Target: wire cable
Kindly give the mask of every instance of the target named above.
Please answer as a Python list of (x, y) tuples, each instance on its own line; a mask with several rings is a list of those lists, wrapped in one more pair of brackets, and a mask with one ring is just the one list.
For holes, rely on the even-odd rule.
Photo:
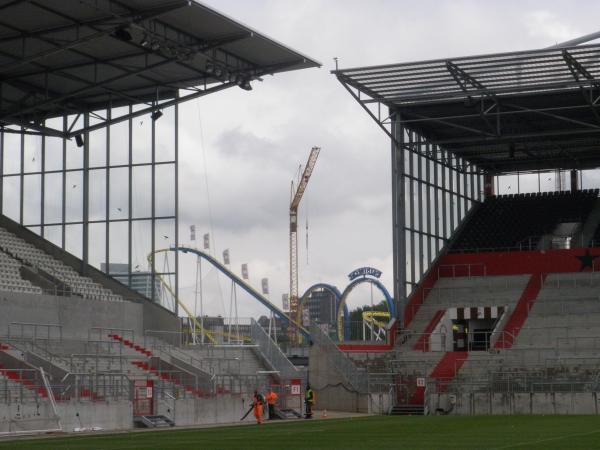
[[(209, 249), (209, 253), (212, 253), (216, 258), (216, 243), (213, 222), (212, 209), (209, 185), (207, 164), (206, 149), (204, 137), (199, 99), (196, 99), (195, 103), (196, 105), (198, 117), (198, 124), (200, 135), (200, 144), (203, 163), (205, 188), (206, 192), (209, 224), (210, 238), (212, 245), (212, 249)], [(220, 277), (218, 271), (215, 271), (220, 300), (221, 300), (221, 308), (225, 317), (226, 311)]]

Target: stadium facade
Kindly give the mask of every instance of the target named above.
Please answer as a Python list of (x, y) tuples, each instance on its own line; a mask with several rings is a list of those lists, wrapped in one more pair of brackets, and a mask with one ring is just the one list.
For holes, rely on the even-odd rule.
[[(595, 35), (547, 49), (337, 70), (333, 74), (390, 138), (393, 212), (394, 296), (390, 296), (372, 267), (357, 269), (343, 293), (331, 285), (316, 283), (299, 299), (309, 330), (296, 322), (209, 254), (179, 244), (178, 104), (230, 88), (251, 91), (253, 82), (271, 74), (319, 66), (317, 62), (195, 1), (160, 0), (36, 1), (2, 4), (0, 26), (0, 204), (0, 379), (1, 434), (188, 425), (237, 421), (249, 405), (245, 402), (255, 388), (279, 390), (278, 418), (295, 418), (302, 410), (302, 387), (309, 379), (323, 409), (389, 414), (597, 414), (600, 364), (597, 354), (600, 338), (598, 297), (600, 249), (600, 201), (597, 186), (583, 184), (598, 167), (599, 45), (585, 43)], [(190, 314), (183, 328), (177, 305), (153, 302), (162, 279), (170, 279), (178, 296), (179, 251), (201, 257), (273, 312), (276, 321), (235, 323)], [(368, 341), (353, 341), (348, 329), (347, 295), (361, 282), (379, 288), (388, 311), (366, 311), (361, 325), (370, 329)], [(266, 328), (272, 323), (296, 327), (309, 348), (308, 368), (294, 366)], [(520, 176), (540, 179), (550, 174), (561, 180), (554, 192), (520, 192)], [(158, 251), (167, 254), (169, 270), (156, 271), (152, 260)], [(516, 176), (517, 193), (501, 193), (502, 180)], [(144, 276), (152, 292), (137, 292), (133, 280)], [(138, 272), (150, 260), (151, 273)]]
[[(318, 380), (320, 400), (330, 408), (397, 414), (598, 414), (599, 330), (597, 297), (600, 224), (600, 194), (591, 176), (600, 165), (597, 147), (598, 117), (598, 44), (587, 44), (600, 36), (596, 33), (546, 49), (334, 70), (333, 74), (391, 140), (395, 321), (391, 321), (385, 345), (359, 342), (336, 344), (316, 327), (311, 328), (311, 380)], [(555, 178), (556, 191), (541, 191), (542, 180)], [(523, 191), (520, 182), (529, 183)]]
[[(2, 380), (0, 433), (85, 429), (120, 429), (237, 421), (243, 412), (245, 399), (256, 388), (276, 384), (289, 387), (290, 379), (305, 379), (305, 375), (286, 360), (272, 362), (274, 344), (256, 321), (245, 325), (253, 344), (185, 346), (177, 303), (153, 302), (161, 280), (169, 279), (173, 296), (178, 297), (179, 252), (166, 251), (167, 270), (140, 273), (157, 251), (179, 247), (179, 104), (231, 88), (251, 92), (254, 81), (283, 72), (320, 66), (317, 62), (198, 2), (183, 0), (120, 0), (41, 2), (4, 2), (0, 7), (0, 127), (0, 263), (1, 319), (0, 376)], [(140, 276), (146, 280), (151, 292), (136, 290)]]

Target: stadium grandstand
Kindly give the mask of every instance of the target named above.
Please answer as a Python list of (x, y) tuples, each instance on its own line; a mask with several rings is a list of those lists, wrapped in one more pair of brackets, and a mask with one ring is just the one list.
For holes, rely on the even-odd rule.
[[(228, 268), (229, 253), (220, 260), (208, 252), (181, 243), (179, 232), (179, 104), (231, 88), (251, 92), (253, 83), (282, 72), (319, 67), (319, 63), (198, 2), (185, 0), (31, 0), (0, 3), (0, 435), (165, 427), (238, 422), (248, 420), (254, 389), (278, 391), (279, 402), (273, 413), (280, 419), (311, 417), (303, 401), (309, 381), (321, 410), (378, 414), (598, 414), (600, 382), (600, 275), (599, 105), (600, 51), (600, 32), (545, 49), (333, 70), (334, 76), (390, 139), (391, 145), (393, 257), (393, 291), (390, 295), (372, 266), (351, 271), (346, 290), (319, 281), (301, 294), (289, 291), (295, 306), (282, 310), (268, 300), (268, 279), (262, 280), (262, 295), (245, 281)], [(232, 304), (237, 286), (272, 314), (248, 321), (192, 314), (179, 298), (180, 253), (192, 255), (232, 282)], [(361, 283), (371, 284), (371, 306), (349, 311), (346, 298)], [(166, 262), (160, 270), (153, 262), (158, 253)]]
[[(160, 280), (171, 277), (175, 298), (178, 291), (178, 252), (169, 252), (170, 270), (141, 272), (135, 255), (154, 255), (168, 237), (171, 248), (179, 249), (178, 192), (178, 104), (230, 88), (251, 91), (253, 81), (287, 71), (318, 67), (319, 63), (193, 0), (72, 0), (61, 2), (38, 0), (0, 2), (0, 209), (0, 434), (171, 426), (239, 421), (252, 390), (277, 385), (289, 390), (290, 378), (305, 380), (305, 374), (291, 365), (256, 321), (246, 325), (252, 341), (227, 345), (183, 346), (177, 301), (167, 305), (157, 291)], [(152, 292), (133, 289), (137, 276)], [(286, 397), (283, 391), (280, 413), (284, 414)]]
[(385, 342), (335, 342), (317, 327), (311, 329), (314, 345), (310, 355), (310, 380), (323, 389), (317, 390), (322, 407), (396, 414), (598, 414), (600, 328), (599, 265), (600, 205), (597, 170), (600, 165), (598, 99), (598, 44), (588, 42), (599, 37), (598, 33), (546, 49), (333, 70), (339, 82), (391, 139), (395, 318)]

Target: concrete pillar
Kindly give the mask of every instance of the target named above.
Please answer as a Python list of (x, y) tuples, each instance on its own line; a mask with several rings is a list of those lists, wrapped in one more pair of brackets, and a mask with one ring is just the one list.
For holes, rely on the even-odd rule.
[(494, 179), (493, 175), (486, 173), (484, 176), (484, 192), (485, 198), (487, 198), (494, 195), (495, 194), (494, 183)]
[(570, 172), (570, 174), (571, 192), (575, 192), (579, 190), (579, 175), (578, 170), (574, 169), (573, 168)]

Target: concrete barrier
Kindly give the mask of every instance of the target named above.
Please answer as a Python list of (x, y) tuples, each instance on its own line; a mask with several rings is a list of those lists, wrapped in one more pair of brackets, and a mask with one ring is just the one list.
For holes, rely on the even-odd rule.
[[(451, 414), (460, 415), (584, 415), (597, 415), (600, 411), (600, 403), (597, 392), (536, 393), (504, 393), (470, 392), (456, 394), (456, 402)], [(436, 394), (429, 397), (430, 406), (442, 405), (447, 404), (447, 394)]]
[(370, 405), (370, 394), (357, 392), (338, 371), (329, 359), (326, 353), (319, 351), (318, 346), (312, 346), (309, 352), (309, 380), (311, 387), (315, 392), (317, 401), (316, 406), (319, 409), (323, 409), (347, 412), (355, 412), (368, 413)]
[[(182, 426), (212, 424), (217, 424), (239, 422), (241, 418), (251, 405), (251, 399), (236, 395), (219, 395), (221, 396), (210, 398), (201, 398), (175, 399), (171, 401), (159, 401), (158, 406), (158, 413), (166, 416), (172, 419), (177, 426)], [(249, 414), (244, 421), (255, 421), (253, 415)]]
[(128, 401), (94, 402), (79, 402), (74, 400), (67, 402), (59, 402), (57, 405), (57, 412), (60, 418), (64, 432), (71, 432), (78, 428), (90, 428), (97, 427), (106, 430), (125, 430), (133, 427), (133, 414), (132, 403)]

